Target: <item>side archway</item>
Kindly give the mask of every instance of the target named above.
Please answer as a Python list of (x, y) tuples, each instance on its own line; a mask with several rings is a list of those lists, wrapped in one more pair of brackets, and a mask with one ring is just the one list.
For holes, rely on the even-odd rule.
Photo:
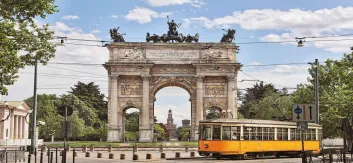
[[(121, 123), (121, 129), (120, 140), (125, 141), (123, 142), (130, 141), (138, 141), (139, 139), (139, 130), (141, 126), (142, 118), (142, 111), (140, 108), (133, 105), (124, 105), (119, 112), (119, 115), (121, 120), (120, 125)], [(136, 118), (137, 115), (137, 120)]]

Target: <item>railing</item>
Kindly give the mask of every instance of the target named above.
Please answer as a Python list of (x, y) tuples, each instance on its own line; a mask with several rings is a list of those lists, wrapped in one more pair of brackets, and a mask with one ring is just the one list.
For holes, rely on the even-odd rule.
[(25, 158), (25, 147), (8, 147), (4, 148), (4, 147), (0, 149), (0, 163), (4, 163), (11, 162), (15, 161), (15, 162), (23, 160), (24, 162)]

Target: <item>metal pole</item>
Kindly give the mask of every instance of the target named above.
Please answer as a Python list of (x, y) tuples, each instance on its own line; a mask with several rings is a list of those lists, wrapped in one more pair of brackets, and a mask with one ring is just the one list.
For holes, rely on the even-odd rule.
[(67, 127), (68, 129), (67, 122), (68, 119), (67, 114), (67, 106), (65, 106), (65, 129), (64, 144), (64, 149), (63, 153), (64, 157), (64, 163), (66, 163), (66, 148), (67, 134)]
[(304, 133), (303, 135), (304, 130), (301, 130), (301, 134), (302, 146), (302, 163), (307, 163), (306, 156), (304, 148)]
[(32, 135), (33, 137), (31, 143), (31, 149), (30, 153), (33, 154), (34, 154), (34, 151), (36, 151), (36, 135), (37, 137), (36, 130), (36, 122), (37, 106), (37, 58), (35, 58), (35, 64), (34, 81), (34, 92), (33, 99), (34, 97), (33, 104), (33, 110), (32, 114), (33, 112), (32, 119), (33, 117), (32, 125), (33, 135)]
[(56, 147), (56, 163), (58, 163), (58, 149)]
[(318, 85), (319, 87), (318, 75), (319, 63), (318, 59), (315, 59), (315, 66), (316, 64), (315, 73), (315, 101), (317, 112), (317, 119), (316, 123), (319, 124), (319, 90)]

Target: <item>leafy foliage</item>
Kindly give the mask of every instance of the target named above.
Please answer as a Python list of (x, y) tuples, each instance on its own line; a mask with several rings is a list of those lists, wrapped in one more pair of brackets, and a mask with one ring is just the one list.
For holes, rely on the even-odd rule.
[(139, 112), (131, 112), (133, 113), (126, 114), (125, 121), (125, 131), (130, 132), (139, 132)]
[[(38, 26), (35, 20), (35, 17), (45, 18), (47, 14), (52, 14), (58, 11), (54, 4), (54, 0), (19, 1), (9, 0), (1, 0), (0, 5), (0, 66), (0, 94), (5, 95), (9, 92), (5, 86), (14, 84), (15, 81), (18, 77), (17, 73), (19, 69), (27, 65), (34, 65), (36, 58), (41, 64), (46, 64), (50, 59), (54, 57), (55, 49), (55, 45), (49, 42), (52, 38), (53, 32), (49, 30), (49, 25)], [(18, 55), (19, 52), (23, 52), (23, 55)]]
[(87, 84), (80, 82), (79, 81), (74, 87), (70, 89), (72, 90), (70, 93), (78, 97), (80, 100), (85, 102), (95, 109), (95, 113), (98, 115), (99, 119), (105, 122), (107, 122), (107, 118), (108, 106), (106, 101), (104, 101), (105, 95), (100, 92), (99, 87), (100, 86), (96, 85), (92, 82), (91, 82)]
[(188, 127), (178, 127), (176, 133), (177, 136), (179, 141), (189, 141), (190, 137), (190, 128)]
[(211, 107), (213, 108), (210, 108), (206, 111), (208, 112), (206, 116), (206, 119), (216, 119), (221, 117), (221, 112), (219, 108)]
[(252, 88), (247, 88), (246, 92), (243, 94), (242, 94), (238, 92), (238, 95), (241, 95), (241, 99), (240, 97), (242, 103), (240, 107), (239, 108), (239, 112), (246, 118), (253, 118), (255, 113), (251, 111), (251, 106), (255, 103), (259, 103), (259, 101), (263, 99), (266, 95), (266, 92), (271, 91), (275, 93), (279, 92), (278, 91), (272, 84), (265, 84), (264, 86), (263, 82), (260, 82), (260, 84), (256, 83)]
[(154, 131), (156, 138), (157, 141), (168, 141), (169, 139), (169, 135), (168, 131), (165, 126), (165, 125), (162, 124), (162, 123), (158, 123), (154, 125)]

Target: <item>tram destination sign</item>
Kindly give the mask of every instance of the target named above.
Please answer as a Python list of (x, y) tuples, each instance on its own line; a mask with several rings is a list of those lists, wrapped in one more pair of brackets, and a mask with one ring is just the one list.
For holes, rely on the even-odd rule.
[(292, 109), (292, 118), (294, 122), (316, 122), (317, 118), (317, 112), (315, 104), (293, 104)]

